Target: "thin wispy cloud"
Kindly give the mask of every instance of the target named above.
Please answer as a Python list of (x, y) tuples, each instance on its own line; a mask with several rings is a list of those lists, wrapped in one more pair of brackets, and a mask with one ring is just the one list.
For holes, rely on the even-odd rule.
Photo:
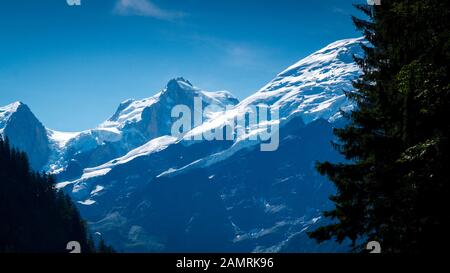
[(336, 13), (347, 16), (350, 16), (350, 13), (347, 11), (341, 8), (335, 7), (332, 9), (333, 13)]
[(228, 65), (239, 67), (244, 66), (242, 67), (246, 67), (257, 66), (261, 60), (258, 58), (258, 50), (245, 45), (239, 44), (228, 43), (224, 48), (225, 52), (226, 52), (226, 56), (225, 60)]
[(165, 20), (170, 21), (184, 17), (185, 13), (177, 11), (167, 10), (160, 7), (148, 0), (118, 0), (115, 6), (114, 11), (116, 14), (126, 16), (143, 16), (150, 17), (161, 20)]
[(243, 67), (247, 69), (258, 69), (264, 66), (264, 62), (267, 56), (267, 52), (265, 49), (255, 45), (240, 41), (235, 41), (204, 35), (191, 35), (186, 37), (197, 46), (203, 47), (206, 50), (216, 53), (217, 60), (228, 66), (235, 67)]

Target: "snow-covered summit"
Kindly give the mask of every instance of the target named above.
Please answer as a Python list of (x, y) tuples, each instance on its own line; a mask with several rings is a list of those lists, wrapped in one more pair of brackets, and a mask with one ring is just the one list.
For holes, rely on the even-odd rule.
[(8, 112), (9, 113), (15, 112), (20, 106), (25, 105), (24, 103), (20, 101), (16, 101), (8, 105), (0, 107), (0, 115)]
[[(277, 123), (281, 125), (292, 118), (299, 116), (306, 124), (321, 118), (332, 122), (339, 118), (341, 109), (346, 110), (352, 109), (353, 105), (345, 96), (344, 91), (353, 89), (352, 82), (361, 74), (361, 70), (353, 60), (353, 56), (362, 56), (363, 52), (360, 44), (365, 42), (363, 38), (355, 38), (337, 41), (310, 55), (291, 66), (279, 74), (271, 81), (257, 92), (240, 102), (235, 108), (216, 118), (206, 122), (193, 130), (185, 136), (198, 135), (216, 128), (220, 128), (240, 118), (253, 106), (266, 105), (273, 111), (279, 111), (279, 120), (270, 120), (272, 124)], [(259, 128), (250, 128), (249, 133), (241, 139), (237, 139), (237, 142), (244, 140)]]
[(280, 116), (287, 119), (293, 114), (300, 114), (306, 123), (321, 118), (332, 121), (339, 116), (339, 109), (351, 107), (350, 102), (346, 99), (343, 90), (353, 90), (352, 83), (361, 73), (360, 69), (353, 59), (353, 56), (362, 56), (363, 52), (361, 46), (366, 41), (362, 38), (351, 38), (337, 41), (310, 55), (291, 66), (279, 74), (270, 82), (253, 95), (242, 101), (242, 105), (256, 104), (262, 102), (267, 103), (275, 107), (280, 109)]
[(44, 164), (48, 161), (50, 151), (49, 147), (47, 134), (45, 128), (35, 116), (27, 105), (19, 101), (0, 108), (0, 136), (9, 138), (11, 145), (27, 153), (31, 167), (35, 170), (40, 170)]
[[(205, 105), (216, 105), (222, 107), (229, 105), (236, 105), (239, 101), (230, 92), (226, 91), (208, 92), (196, 87), (189, 81), (181, 77), (169, 81), (166, 86), (162, 91), (151, 97), (140, 100), (129, 99), (121, 103), (112, 117), (100, 125), (99, 128), (116, 128), (120, 131), (128, 125), (141, 122), (146, 113), (144, 112), (149, 112), (151, 108), (165, 109), (169, 109), (178, 104), (192, 105), (194, 96), (201, 98)], [(170, 112), (169, 115), (160, 115), (157, 119), (165, 119), (170, 118)]]
[(17, 112), (20, 107), (25, 107), (27, 106), (23, 103), (19, 101), (17, 101), (2, 107), (0, 107), (0, 134), (4, 132), (3, 131), (12, 115)]
[(193, 91), (194, 89), (194, 87), (192, 83), (182, 77), (177, 77), (179, 78), (171, 79), (167, 84), (167, 86), (164, 92), (172, 92), (180, 90), (183, 91)]
[(128, 123), (137, 122), (141, 120), (142, 113), (145, 108), (150, 106), (156, 102), (157, 102), (160, 93), (159, 93), (153, 97), (147, 98), (140, 100), (129, 99), (121, 103), (120, 104), (115, 113), (112, 117), (100, 125), (99, 127), (111, 127), (113, 126), (122, 127)]
[(360, 44), (365, 43), (365, 39), (362, 37), (358, 38), (354, 38), (339, 40), (328, 45), (294, 64), (286, 69), (276, 77), (279, 78), (290, 76), (299, 76), (307, 68), (322, 67), (333, 62), (349, 63), (353, 64), (354, 62), (352, 55), (361, 53), (361, 49)]

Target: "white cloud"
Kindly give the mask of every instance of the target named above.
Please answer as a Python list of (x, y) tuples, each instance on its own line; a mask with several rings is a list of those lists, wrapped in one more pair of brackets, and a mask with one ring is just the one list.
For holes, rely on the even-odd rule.
[(148, 0), (118, 0), (113, 11), (117, 14), (127, 16), (146, 16), (151, 17), (162, 20), (173, 20), (178, 19), (184, 16), (185, 14), (181, 12), (175, 11), (166, 10), (159, 7), (150, 1)]

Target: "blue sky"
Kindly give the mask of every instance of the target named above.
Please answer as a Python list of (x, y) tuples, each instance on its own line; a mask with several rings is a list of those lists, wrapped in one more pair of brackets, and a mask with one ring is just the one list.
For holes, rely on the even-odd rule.
[(317, 0), (313, 1), (291, 0), (81, 0), (81, 6), (68, 6), (65, 0), (0, 0), (0, 106), (19, 100), (25, 102), (46, 126), (53, 129), (68, 131), (77, 131), (92, 128), (113, 114), (118, 104), (125, 99), (150, 97), (162, 89), (170, 78), (182, 76), (204, 90), (228, 90), (241, 99), (255, 92), (285, 68), (329, 43), (339, 39), (361, 36), (351, 23), (350, 14), (360, 15), (351, 5), (362, 1), (354, 0)]

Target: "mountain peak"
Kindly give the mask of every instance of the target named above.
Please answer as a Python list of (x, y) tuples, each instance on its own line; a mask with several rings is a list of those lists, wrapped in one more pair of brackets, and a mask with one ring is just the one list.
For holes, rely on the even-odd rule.
[(8, 137), (10, 140), (12, 145), (18, 149), (27, 153), (31, 167), (35, 170), (40, 170), (48, 160), (50, 152), (48, 139), (46, 129), (42, 124), (35, 116), (27, 105), (19, 101), (17, 101), (6, 106), (0, 108), (0, 135)]
[(168, 82), (167, 86), (175, 84), (180, 85), (178, 84), (182, 84), (187, 85), (192, 87), (193, 85), (187, 80), (182, 77), (178, 77), (173, 79), (172, 79)]
[(338, 40), (329, 44), (325, 47), (318, 51), (317, 52), (317, 53), (326, 51), (331, 49), (338, 48), (346, 47), (354, 45), (360, 45), (360, 44), (365, 42), (366, 41), (364, 37), (360, 37), (356, 38), (350, 38)]
[(361, 69), (354, 61), (354, 56), (360, 57), (364, 56), (364, 51), (361, 45), (368, 43), (362, 38), (354, 38), (340, 40), (332, 43), (302, 59), (279, 74), (270, 82), (256, 93), (247, 98), (243, 101), (244, 105), (252, 104), (256, 104), (261, 102), (270, 104), (278, 108), (282, 117), (287, 118), (293, 115), (300, 115), (306, 124), (317, 119), (322, 118), (331, 122), (340, 117), (339, 109), (349, 109), (352, 104), (346, 97), (343, 90), (353, 90), (352, 81), (361, 75)]
[(2, 107), (0, 107), (0, 112), (14, 112), (18, 110), (21, 106), (25, 106), (27, 105), (20, 101), (17, 101)]
[(27, 110), (30, 111), (27, 105), (20, 101), (17, 101), (2, 107), (0, 107), (0, 130), (3, 130), (6, 125), (12, 116), (21, 109)]
[(174, 79), (173, 79), (168, 82), (167, 85), (165, 92), (172, 92), (182, 90), (191, 90), (195, 87), (189, 81), (181, 77), (179, 77)]
[(15, 110), (16, 112), (20, 110), (25, 110), (31, 112), (31, 110), (28, 106), (28, 105), (20, 101), (17, 101), (12, 104), (15, 108)]
[(166, 105), (173, 105), (174, 103), (181, 104), (192, 105), (194, 97), (198, 97), (202, 99), (205, 104), (211, 104), (218, 105), (224, 107), (227, 105), (235, 105), (239, 103), (239, 100), (233, 96), (230, 92), (226, 91), (221, 91), (209, 92), (201, 89), (195, 86), (189, 81), (181, 77), (169, 80), (166, 88), (162, 92), (160, 97)]
[(0, 123), (7, 123), (9, 119), (17, 113), (20, 112), (27, 112), (33, 115), (33, 114), (28, 106), (24, 103), (20, 101), (17, 101), (2, 107), (0, 107)]
[(318, 69), (327, 68), (331, 71), (335, 64), (347, 64), (352, 65), (354, 64), (353, 55), (360, 56), (364, 54), (360, 44), (365, 43), (365, 38), (361, 37), (359, 38), (352, 38), (339, 40), (330, 44), (310, 55), (302, 59), (279, 74), (278, 77), (296, 77), (307, 74)]

